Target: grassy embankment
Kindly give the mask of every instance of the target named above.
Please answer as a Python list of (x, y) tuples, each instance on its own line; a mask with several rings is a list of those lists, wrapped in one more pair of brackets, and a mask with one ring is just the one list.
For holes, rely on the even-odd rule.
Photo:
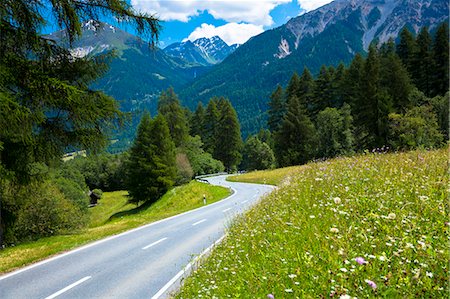
[(203, 205), (203, 193), (207, 196), (209, 204), (224, 198), (230, 194), (229, 189), (193, 181), (186, 185), (174, 188), (167, 193), (157, 202), (149, 207), (143, 206), (136, 208), (136, 206), (127, 203), (127, 191), (105, 192), (98, 205), (90, 210), (90, 221), (88, 229), (68, 235), (61, 235), (44, 238), (35, 241), (4, 249), (0, 251), (0, 273), (7, 272), (19, 267), (35, 262), (56, 254), (72, 249), (92, 241), (123, 232), (130, 229), (200, 207)]
[(251, 173), (232, 178), (240, 181), (277, 183), (280, 187), (232, 225), (228, 236), (187, 280), (177, 298), (363, 298), (383, 297), (390, 298), (447, 298), (449, 289), (448, 270), (449, 251), (448, 246), (449, 229), (448, 174), (448, 161), (445, 149), (437, 151), (419, 151), (395, 154), (371, 154), (348, 158), (343, 158), (286, 169)]

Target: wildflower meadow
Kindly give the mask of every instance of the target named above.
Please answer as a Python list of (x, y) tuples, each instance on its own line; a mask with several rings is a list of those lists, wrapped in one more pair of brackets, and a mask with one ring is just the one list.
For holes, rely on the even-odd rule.
[[(214, 249), (211, 255), (201, 262), (175, 297), (180, 298), (370, 298), (378, 297), (395, 298), (448, 298), (449, 282), (448, 269), (449, 254), (448, 149), (434, 151), (419, 151), (391, 154), (369, 154), (304, 165), (288, 171), (276, 190), (231, 225), (226, 239)], [(270, 181), (280, 170), (238, 176), (238, 180), (250, 180), (256, 182)]]

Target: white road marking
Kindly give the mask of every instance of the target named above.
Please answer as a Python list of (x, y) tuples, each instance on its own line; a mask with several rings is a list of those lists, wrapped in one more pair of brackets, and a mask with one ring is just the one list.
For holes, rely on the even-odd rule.
[(222, 211), (224, 212), (228, 212), (226, 211), (232, 210), (232, 208), (228, 208), (224, 210)]
[(224, 199), (208, 205), (176, 215), (163, 219), (159, 220), (143, 226), (124, 232), (120, 234), (111, 236), (101, 240), (85, 245), (73, 250), (39, 262), (32, 264), (21, 269), (11, 272), (0, 277), (0, 281), (13, 276), (40, 266), (64, 257), (84, 250), (120, 237), (124, 236), (149, 227), (178, 218), (185, 215), (190, 214), (197, 211), (211, 208), (212, 206), (220, 204), (235, 197), (239, 193), (233, 188), (231, 188), (234, 193), (228, 197)]
[(207, 248), (198, 256), (183, 269), (179, 272), (167, 283), (150, 299), (158, 299), (163, 295), (164, 295), (167, 290), (179, 279), (187, 272), (188, 272), (197, 261), (210, 251), (211, 251), (213, 247), (220, 243), (225, 238), (225, 234), (210, 246)]
[(68, 286), (53, 294), (45, 298), (46, 299), (52, 299), (71, 289), (76, 286), (90, 279), (91, 277), (92, 276), (87, 276), (83, 278)]
[(141, 249), (145, 250), (164, 241), (168, 238), (166, 237), (164, 238), (163, 238), (146, 246)]
[(243, 201), (241, 202), (244, 203), (248, 202), (248, 200), (247, 200)]
[(191, 225), (194, 226), (195, 226), (206, 221), (208, 219), (203, 219), (199, 221)]

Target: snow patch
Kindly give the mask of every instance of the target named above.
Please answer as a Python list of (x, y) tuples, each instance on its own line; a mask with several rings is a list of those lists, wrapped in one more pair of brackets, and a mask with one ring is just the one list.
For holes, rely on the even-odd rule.
[(281, 38), (281, 41), (278, 47), (278, 53), (274, 54), (274, 56), (280, 59), (282, 59), (290, 55), (291, 53), (289, 46), (289, 44), (286, 39)]

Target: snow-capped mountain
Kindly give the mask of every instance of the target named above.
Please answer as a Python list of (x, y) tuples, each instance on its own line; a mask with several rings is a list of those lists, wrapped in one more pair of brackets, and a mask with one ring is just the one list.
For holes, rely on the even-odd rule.
[(153, 114), (156, 109), (156, 101), (161, 91), (171, 86), (178, 88), (191, 81), (198, 75), (202, 74), (207, 68), (190, 63), (178, 58), (166, 55), (160, 48), (152, 50), (146, 42), (135, 36), (107, 23), (96, 23), (89, 21), (82, 25), (82, 36), (73, 43), (70, 48), (64, 31), (59, 31), (46, 36), (49, 39), (55, 40), (58, 44), (68, 48), (75, 57), (81, 57), (97, 55), (114, 49), (117, 56), (111, 61), (109, 71), (92, 86), (101, 89), (121, 102), (122, 108), (127, 111), (142, 107), (149, 108)]
[(215, 36), (210, 38), (201, 38), (194, 41), (187, 40), (189, 41), (175, 43), (170, 45), (164, 49), (165, 53), (171, 56), (181, 58), (189, 62), (204, 65), (213, 65), (221, 62), (238, 48), (240, 46), (236, 44), (230, 46), (223, 41), (219, 36)]

